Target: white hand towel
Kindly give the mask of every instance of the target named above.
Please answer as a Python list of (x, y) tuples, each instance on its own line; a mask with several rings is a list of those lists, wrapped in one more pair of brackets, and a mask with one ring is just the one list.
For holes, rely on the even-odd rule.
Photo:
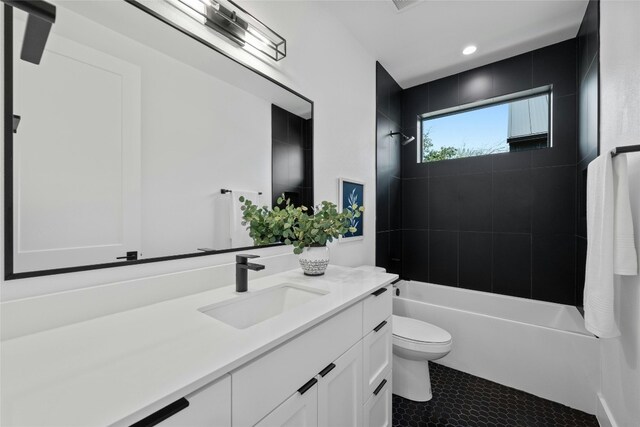
[(230, 193), (232, 198), (230, 217), (230, 228), (231, 244), (232, 248), (236, 248), (254, 246), (253, 239), (249, 236), (249, 232), (246, 228), (246, 225), (242, 225), (243, 220), (242, 218), (243, 212), (241, 208), (244, 203), (239, 201), (240, 197), (250, 200), (256, 205), (260, 206), (259, 196), (258, 192), (244, 191), (235, 191)]
[(225, 194), (218, 193), (214, 195), (214, 219), (213, 224), (214, 228), (213, 243), (213, 249), (220, 250), (229, 249), (232, 247), (231, 238), (231, 225), (230, 221), (232, 208), (231, 209), (232, 197), (231, 193)]
[(614, 184), (611, 154), (607, 152), (591, 162), (588, 167), (587, 188), (587, 235), (588, 239), (584, 293), (585, 328), (597, 336), (603, 338), (608, 338), (620, 335), (615, 321), (614, 308), (614, 212)]
[(614, 273), (620, 275), (638, 275), (638, 258), (635, 246), (634, 237), (634, 232), (630, 201), (628, 176), (627, 173), (627, 160), (626, 155), (622, 154), (613, 158), (614, 192)]

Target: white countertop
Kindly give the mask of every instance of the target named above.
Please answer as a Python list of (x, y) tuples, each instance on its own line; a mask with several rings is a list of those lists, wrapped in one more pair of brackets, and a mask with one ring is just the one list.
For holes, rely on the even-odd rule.
[(16, 425), (58, 426), (126, 425), (178, 399), (227, 373), (367, 296), (373, 291), (397, 279), (397, 275), (363, 271), (331, 265), (324, 276), (313, 278), (304, 276), (300, 269), (249, 281), (249, 293), (287, 282), (325, 290), (328, 294), (246, 329), (236, 329), (197, 311), (202, 307), (239, 296), (233, 286), (220, 288), (1, 342), (0, 361), (1, 424), (5, 426)]

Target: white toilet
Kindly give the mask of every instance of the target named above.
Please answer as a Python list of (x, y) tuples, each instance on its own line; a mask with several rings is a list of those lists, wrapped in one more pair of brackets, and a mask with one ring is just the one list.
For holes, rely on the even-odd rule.
[(393, 340), (393, 393), (407, 399), (414, 401), (429, 401), (432, 397), (428, 361), (440, 359), (450, 352), (452, 344), (452, 337), (448, 332), (441, 328), (419, 320), (401, 316), (393, 315), (392, 326)]

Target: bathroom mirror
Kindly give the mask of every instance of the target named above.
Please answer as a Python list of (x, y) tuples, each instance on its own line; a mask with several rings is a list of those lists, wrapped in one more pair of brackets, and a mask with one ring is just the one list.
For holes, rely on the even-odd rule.
[[(56, 1), (56, 18), (39, 65), (20, 59), (28, 14), (5, 5), (5, 40), (11, 39), (13, 48), (5, 50), (5, 66), (8, 72), (5, 99), (13, 97), (13, 112), (5, 112), (5, 127), (10, 117), (16, 132), (4, 132), (9, 155), (4, 164), (8, 190), (5, 194), (5, 272), (8, 279), (197, 256), (248, 248), (254, 245), (241, 222), (237, 198), (243, 191), (264, 205), (271, 205), (276, 191), (299, 195), (299, 201), (312, 200), (311, 148), (313, 102), (277, 82), (219, 52), (210, 41), (219, 36), (186, 16), (181, 16), (168, 2), (98, 1)], [(278, 164), (287, 165), (284, 181), (276, 178)]]

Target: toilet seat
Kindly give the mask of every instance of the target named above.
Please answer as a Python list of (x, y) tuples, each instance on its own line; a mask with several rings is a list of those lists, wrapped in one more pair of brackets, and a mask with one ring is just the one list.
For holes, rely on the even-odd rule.
[(433, 353), (437, 353), (449, 351), (451, 347), (452, 337), (447, 331), (434, 325), (419, 320), (401, 316), (393, 315), (392, 331), (393, 337), (392, 336), (393, 344), (406, 349), (411, 350)]

